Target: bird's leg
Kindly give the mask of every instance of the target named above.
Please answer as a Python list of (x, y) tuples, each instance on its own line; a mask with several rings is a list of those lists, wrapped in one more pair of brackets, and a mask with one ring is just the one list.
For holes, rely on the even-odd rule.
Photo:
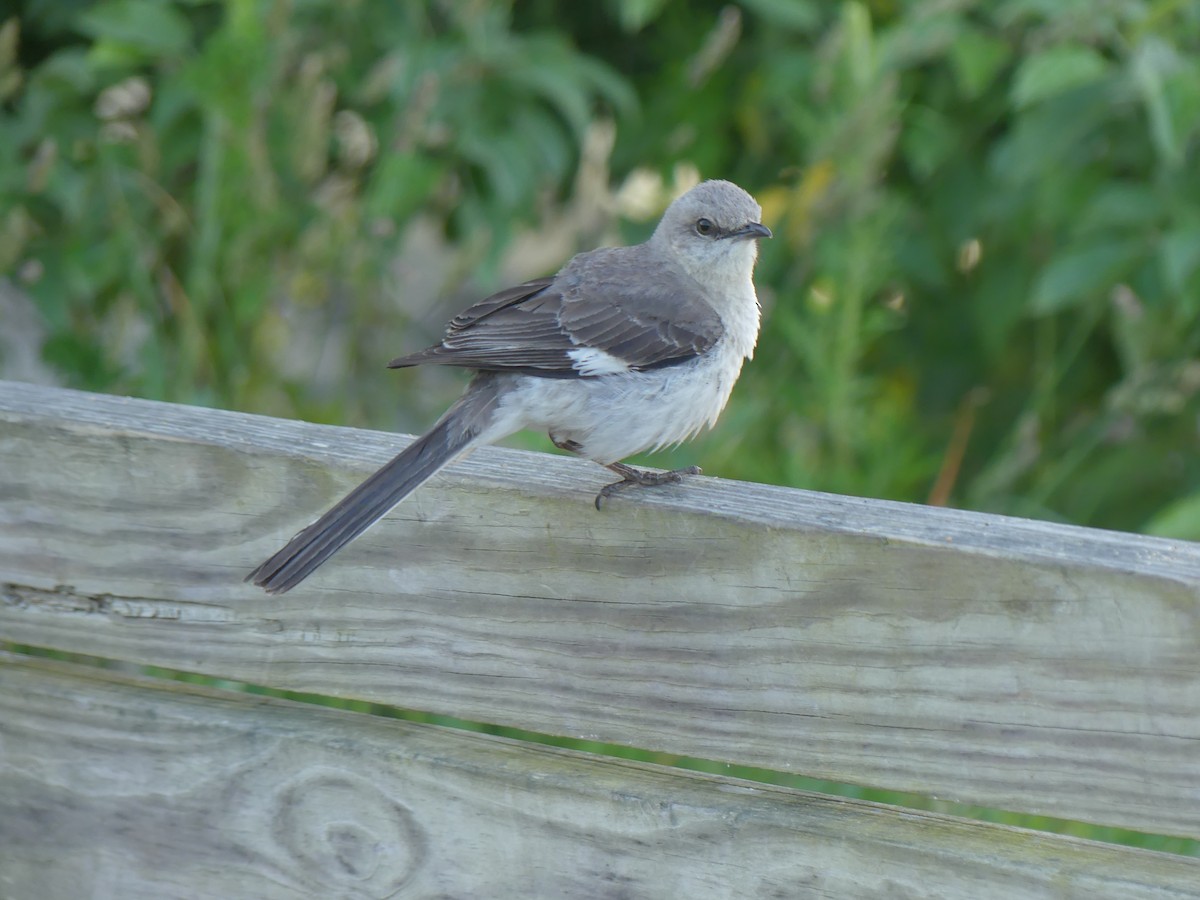
[(569, 439), (561, 440), (556, 439), (551, 433), (549, 436), (553, 444), (560, 449), (574, 453), (578, 453), (583, 450), (583, 445), (575, 441)]
[[(685, 475), (699, 475), (702, 471), (700, 467), (694, 466), (663, 472), (655, 472), (639, 469), (620, 462), (604, 466), (622, 477), (622, 480), (605, 486), (595, 497), (595, 507), (600, 510), (605, 500), (614, 494), (635, 486), (654, 486), (680, 483)], [(583, 445), (570, 439), (557, 440), (552, 433), (549, 437), (557, 448), (577, 454), (583, 450)]]
[(654, 486), (680, 483), (685, 475), (699, 475), (702, 470), (697, 465), (664, 472), (655, 472), (638, 469), (618, 461), (605, 467), (623, 477), (621, 481), (612, 483), (602, 488), (595, 499), (595, 507), (600, 510), (605, 500), (614, 494), (635, 486)]

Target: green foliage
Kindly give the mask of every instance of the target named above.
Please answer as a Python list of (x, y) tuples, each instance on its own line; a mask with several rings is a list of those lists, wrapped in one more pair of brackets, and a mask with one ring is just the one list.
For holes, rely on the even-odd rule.
[[(873, 496), (920, 500), (1194, 538), (1200, 534), (1200, 360), (1200, 7), (1163, 0), (836, 4), (751, 0), (740, 5), (613, 0), (600, 4), (442, 2), (119, 0), (66, 4), (29, 0), (21, 17), (0, 25), (0, 267), (34, 295), (46, 325), (45, 358), (78, 386), (358, 423), (392, 424), (393, 395), (413, 386), (377, 372), (384, 360), (430, 337), (404, 334), (391, 261), (418, 223), (458, 248), (424, 290), (449, 294), (473, 271), (491, 288), (510, 240), (585, 195), (577, 181), (591, 124), (612, 117), (617, 137), (608, 162), (616, 185), (634, 170), (668, 174), (681, 162), (742, 183), (760, 198), (777, 239), (764, 245), (759, 281), (766, 311), (764, 336), (719, 430), (661, 463), (702, 461), (711, 473)], [(627, 223), (625, 238), (641, 239), (645, 223)], [(428, 411), (420, 394), (400, 405)]]
[[(422, 210), (453, 235), (488, 231), (499, 248), (511, 221), (530, 214), (528, 197), (571, 176), (577, 145), (597, 108), (629, 109), (633, 101), (629, 87), (598, 62), (580, 57), (562, 36), (549, 32), (515, 33), (501, 4), (438, 5), (313, 2), (295, 4), (234, 0), (223, 4), (106, 0), (85, 7), (56, 34), (30, 33), (50, 15), (36, 6), (24, 23), (24, 41), (51, 44), (51, 53), (31, 66), (5, 117), (0, 177), (7, 266), (24, 266), (24, 278), (49, 326), (45, 355), (76, 385), (188, 401), (293, 411), (280, 389), (299, 395), (312, 374), (299, 366), (293, 380), (266, 364), (290, 338), (289, 312), (316, 309), (314, 329), (346, 329), (345, 346), (363, 345), (388, 312), (370, 301), (342, 316), (343, 296), (374, 296), (404, 224)], [(360, 362), (352, 351), (345, 361), (344, 389)]]

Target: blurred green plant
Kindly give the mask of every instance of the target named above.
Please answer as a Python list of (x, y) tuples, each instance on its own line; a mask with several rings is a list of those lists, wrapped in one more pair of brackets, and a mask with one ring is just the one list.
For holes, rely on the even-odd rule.
[[(1200, 539), (1200, 165), (1200, 7), (1164, 0), (913, 3), (746, 0), (742, 5), (625, 0), (593, 4), (443, 0), (388, 5), (326, 0), (107, 0), (66, 4), (28, 0), (20, 16), (0, 24), (0, 268), (34, 296), (47, 326), (44, 354), (73, 385), (353, 423), (391, 425), (395, 380), (377, 370), (386, 359), (422, 340), (400, 334), (413, 305), (395, 302), (393, 259), (419, 223), (461, 254), (438, 262), (426, 293), (451, 295), (474, 270), (480, 291), (493, 287), (514, 234), (559, 236), (554, 211), (569, 208), (591, 123), (612, 117), (618, 137), (606, 161), (619, 185), (684, 164), (744, 184), (760, 198), (777, 239), (764, 245), (759, 280), (767, 313), (763, 340), (717, 432), (659, 463), (702, 461), (711, 473), (873, 496), (932, 502)], [(656, 210), (622, 223), (624, 239), (640, 240)], [(620, 210), (621, 194), (587, 202)]]
[[(598, 107), (629, 109), (634, 97), (624, 81), (550, 31), (514, 33), (503, 3), (375, 4), (320, 0), (298, 3), (229, 0), (223, 3), (108, 0), (80, 6), (66, 18), (53, 2), (30, 2), (25, 17), (4, 24), (8, 48), (22, 39), (51, 52), (21, 68), (8, 53), (6, 104), (0, 153), (3, 263), (35, 297), (49, 330), (43, 353), (76, 385), (176, 400), (314, 414), (314, 404), (299, 399), (320, 358), (296, 366), (294, 381), (271, 364), (291, 357), (295, 310), (320, 310), (309, 330), (344, 329), (344, 372), (330, 396), (346, 398), (360, 362), (374, 369), (387, 359), (354, 353), (394, 311), (375, 299), (405, 223), (420, 211), (451, 236), (474, 236), (499, 249), (514, 221), (531, 218), (530, 196), (571, 176), (578, 143)], [(356, 417), (338, 402), (330, 417)]]

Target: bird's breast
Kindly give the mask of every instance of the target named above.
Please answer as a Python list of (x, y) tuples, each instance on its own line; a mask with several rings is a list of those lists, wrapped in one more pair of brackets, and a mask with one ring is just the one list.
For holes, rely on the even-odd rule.
[(728, 332), (709, 352), (685, 363), (650, 370), (576, 379), (553, 379), (517, 375), (513, 390), (506, 396), (507, 414), (521, 417), (524, 427), (544, 429), (559, 443), (570, 441), (582, 447), (579, 454), (603, 464), (619, 461), (641, 452), (680, 443), (716, 422), (740, 373), (746, 353), (745, 340), (731, 341)]

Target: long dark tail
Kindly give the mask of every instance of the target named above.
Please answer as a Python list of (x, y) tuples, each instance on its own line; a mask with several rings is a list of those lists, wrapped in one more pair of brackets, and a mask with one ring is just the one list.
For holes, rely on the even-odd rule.
[(495, 390), (479, 382), (487, 376), (480, 376), (468, 391), (430, 430), (367, 479), (321, 517), (294, 536), (287, 544), (245, 578), (273, 595), (286, 592), (304, 580), (340, 549), (375, 523), (410, 493), (474, 443), (488, 421), (496, 396)]

